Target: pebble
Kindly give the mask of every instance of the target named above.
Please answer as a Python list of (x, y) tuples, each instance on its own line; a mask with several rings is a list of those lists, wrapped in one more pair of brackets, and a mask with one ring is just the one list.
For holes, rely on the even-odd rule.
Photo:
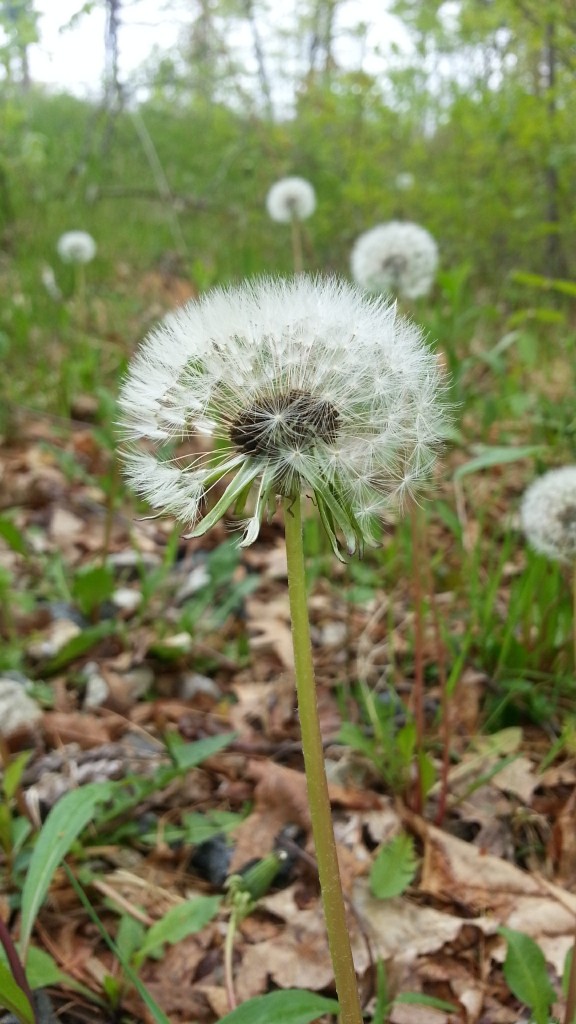
[(214, 680), (199, 673), (186, 673), (181, 678), (179, 689), (179, 697), (183, 700), (191, 700), (200, 695), (208, 696), (217, 701), (221, 698), (222, 694), (220, 687), (216, 684)]
[(31, 697), (26, 693), (25, 684), (3, 676), (0, 680), (0, 735), (8, 737), (18, 731), (23, 730), (33, 731), (42, 718), (42, 711)]

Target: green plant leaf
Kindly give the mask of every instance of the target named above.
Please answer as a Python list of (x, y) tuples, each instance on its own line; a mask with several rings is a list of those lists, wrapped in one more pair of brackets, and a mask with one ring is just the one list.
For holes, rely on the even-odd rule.
[(0, 516), (0, 536), (8, 545), (12, 550), (21, 555), (28, 556), (29, 552), (28, 545), (24, 536), (11, 520), (3, 516)]
[(388, 899), (402, 894), (412, 881), (417, 871), (417, 862), (412, 839), (404, 833), (400, 833), (389, 842), (380, 848), (373, 863), (370, 875), (370, 889), (375, 898)]
[(22, 776), (27, 764), (31, 757), (32, 752), (28, 750), (21, 752), (12, 759), (4, 769), (3, 788), (7, 802), (14, 797), (20, 783)]
[(165, 943), (173, 944), (199, 931), (211, 920), (215, 917), (222, 901), (220, 896), (199, 896), (194, 899), (176, 906), (167, 912), (164, 917), (149, 928), (135, 958), (135, 963), (140, 963), (145, 957), (161, 952), (162, 948)]
[(476, 456), (456, 469), (453, 475), (455, 481), (460, 480), (463, 476), (496, 466), (506, 464), (535, 456), (543, 451), (543, 445), (527, 445), (529, 446), (507, 447), (502, 446), (488, 447), (483, 447), (482, 451)]
[(72, 594), (80, 609), (84, 614), (88, 614), (110, 598), (115, 589), (116, 583), (112, 568), (107, 565), (97, 565), (82, 570), (77, 573), (72, 584)]
[(336, 1001), (302, 990), (282, 990), (251, 998), (221, 1019), (219, 1024), (268, 1024), (272, 1021), (276, 1024), (309, 1024), (325, 1014), (337, 1015), (340, 1007)]
[(504, 927), (497, 930), (506, 939), (508, 946), (503, 968), (505, 978), (513, 994), (521, 1001), (530, 1008), (536, 1024), (548, 1024), (550, 1007), (557, 997), (550, 982), (543, 952), (532, 938), (518, 931)]
[(5, 964), (0, 962), (0, 1006), (8, 1010), (12, 1013), (24, 1024), (35, 1024), (35, 1018), (34, 1011), (28, 999), (22, 990), (17, 984), (10, 970)]
[(457, 1013), (459, 1008), (455, 1005), (444, 1000), (421, 993), (411, 992), (400, 993), (392, 1002), (413, 1005), (420, 1005), (427, 1006), (448, 1012)]
[(43, 902), (55, 871), (79, 834), (93, 818), (96, 806), (110, 797), (112, 787), (106, 783), (93, 783), (72, 791), (60, 799), (51, 810), (37, 838), (22, 891), (21, 924), (20, 940), (21, 944), (21, 955), (24, 962), (37, 913)]
[(175, 734), (170, 734), (165, 737), (166, 744), (170, 755), (179, 769), (190, 769), (197, 766), (209, 757), (224, 749), (235, 739), (236, 734), (231, 732), (205, 738), (192, 743), (181, 743)]
[[(31, 989), (34, 990), (57, 985), (62, 985), (76, 992), (82, 993), (92, 1001), (98, 1002), (97, 997), (84, 985), (62, 970), (51, 955), (45, 950), (35, 946), (29, 946), (26, 967), (26, 978)], [(5, 950), (0, 949), (0, 966), (7, 966)]]

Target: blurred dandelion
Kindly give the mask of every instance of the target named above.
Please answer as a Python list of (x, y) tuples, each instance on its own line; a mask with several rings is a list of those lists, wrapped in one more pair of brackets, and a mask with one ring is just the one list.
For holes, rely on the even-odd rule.
[(60, 236), (57, 243), (57, 252), (63, 262), (75, 264), (85, 264), (92, 261), (96, 254), (97, 248), (95, 241), (87, 232), (81, 231), (69, 231)]
[(397, 174), (395, 181), (396, 188), (401, 191), (406, 191), (412, 189), (415, 184), (415, 176), (410, 172), (401, 172)]
[(573, 632), (574, 662), (576, 668), (576, 465), (570, 465), (548, 471), (530, 485), (523, 496), (520, 509), (521, 524), (527, 540), (535, 550), (553, 560), (561, 562), (571, 567), (571, 582), (573, 598)]
[(352, 250), (350, 261), (352, 276), (358, 285), (369, 292), (395, 294), (408, 299), (416, 298), (425, 295), (431, 290), (438, 265), (438, 249), (435, 241), (428, 231), (413, 222), (391, 221), (375, 227), (359, 236)]
[[(298, 275), (287, 281), (264, 278), (233, 288), (217, 288), (170, 316), (150, 335), (133, 361), (120, 394), (127, 477), (137, 492), (154, 506), (191, 523), (193, 537), (204, 534), (230, 509), (241, 515), (251, 500), (251, 513), (244, 523), (243, 545), (255, 541), (264, 515), (274, 513), (278, 500), (283, 502), (296, 681), (309, 802), (329, 943), (343, 1024), (361, 1024), (362, 1019), (336, 855), (317, 706), (308, 617), (302, 529), (302, 494), (312, 496), (336, 554), (343, 544), (350, 552), (376, 540), (379, 518), (399, 506), (431, 469), (446, 426), (441, 372), (420, 331), (382, 298), (368, 297), (349, 283)], [(208, 438), (210, 452), (183, 457), (173, 451), (175, 444)], [(231, 479), (223, 494), (209, 507), (211, 488), (225, 477)]]
[(530, 485), (524, 495), (521, 505), (521, 521), (525, 535), (534, 549), (554, 560), (571, 563), (576, 561), (576, 466), (565, 466), (548, 472), (537, 479)]
[(292, 241), (294, 270), (297, 274), (303, 270), (303, 260), (301, 226), (301, 222), (311, 216), (316, 207), (316, 195), (313, 187), (306, 179), (296, 176), (279, 179), (270, 189), (266, 198), (266, 207), (271, 219), (280, 223), (290, 223), (292, 228)]
[(67, 232), (60, 236), (56, 246), (58, 254), (63, 262), (73, 265), (74, 271), (74, 296), (79, 312), (79, 318), (84, 326), (86, 319), (86, 281), (85, 268), (86, 264), (92, 261), (97, 251), (97, 246), (91, 235), (83, 231), (76, 230)]

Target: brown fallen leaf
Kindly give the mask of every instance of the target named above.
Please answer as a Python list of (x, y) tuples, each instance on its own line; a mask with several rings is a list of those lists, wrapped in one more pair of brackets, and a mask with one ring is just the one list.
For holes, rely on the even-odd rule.
[(406, 811), (405, 817), (424, 842), (424, 856), (419, 890), (439, 898), (452, 901), (476, 914), (488, 915), (493, 924), (502, 924), (531, 936), (541, 945), (558, 975), (562, 973), (564, 956), (568, 941), (573, 939), (576, 910), (576, 895), (566, 891), (534, 873), (529, 874), (511, 863), (482, 852), (477, 848), (434, 827)]
[(83, 712), (61, 712), (53, 711), (44, 713), (43, 726), (48, 745), (58, 747), (67, 743), (76, 743), (83, 749), (88, 749), (115, 740), (129, 728), (129, 723), (115, 714), (94, 716)]
[(288, 596), (285, 592), (266, 601), (253, 596), (249, 597), (246, 601), (246, 611), (248, 627), (251, 637), (251, 650), (259, 653), (266, 650), (272, 649), (281, 663), (288, 669), (293, 670), (294, 666), (294, 659), (288, 600)]
[[(296, 898), (296, 886), (291, 886), (261, 900), (259, 906), (285, 922), (285, 926), (275, 937), (246, 948), (241, 967), (237, 973), (237, 995), (243, 1000), (264, 991), (270, 979), (281, 988), (308, 988), (316, 992), (333, 984), (333, 973), (328, 948), (324, 919), (319, 906), (309, 909), (302, 909)], [(348, 925), (356, 970), (360, 979), (371, 964), (370, 952), (353, 915), (348, 916)]]

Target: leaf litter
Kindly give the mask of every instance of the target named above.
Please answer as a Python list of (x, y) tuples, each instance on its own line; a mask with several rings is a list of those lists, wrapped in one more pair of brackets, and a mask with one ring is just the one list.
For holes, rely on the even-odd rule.
[[(1, 614), (4, 641), (24, 653), (6, 679), (20, 684), (42, 712), (39, 720), (4, 734), (5, 759), (28, 749), (17, 810), (37, 828), (61, 796), (92, 783), (125, 783), (125, 795), (134, 794), (134, 779), (153, 781), (118, 819), (83, 832), (81, 860), (76, 849), (67, 860), (76, 872), (87, 865), (86, 890), (106, 930), (119, 941), (131, 926), (144, 930), (177, 905), (201, 895), (225, 895), (222, 878), (283, 845), (290, 861), (286, 877), (241, 924), (234, 945), (234, 977), (238, 1001), (275, 989), (302, 987), (333, 996), (299, 744), (281, 530), (273, 523), (263, 528), (259, 543), (240, 556), (220, 527), (200, 542), (176, 538), (171, 521), (142, 519), (107, 496), (97, 481), (112, 470), (110, 457), (82, 424), (72, 429), (40, 417), (0, 452), (3, 487), (2, 516), (13, 526), (0, 533), (0, 567), (11, 579), (10, 607)], [(502, 925), (524, 932), (540, 944), (561, 1006), (560, 978), (574, 937), (576, 862), (574, 815), (576, 771), (572, 755), (539, 769), (550, 739), (533, 727), (508, 729), (480, 737), (481, 707), (491, 680), (472, 663), (464, 663), (451, 712), (452, 765), (448, 774), (448, 810), (441, 828), (434, 824), (440, 786), (432, 787), (424, 817), (411, 810), (410, 799), (392, 796), (366, 758), (337, 739), (343, 717), (359, 720), (357, 707), (347, 691), (358, 667), (375, 688), (391, 670), (402, 698), (410, 699), (412, 614), (408, 591), (386, 596), (376, 591), (362, 603), (348, 601), (342, 569), (331, 565), (316, 577), (310, 602), (330, 791), (353, 948), (364, 1006), (374, 1008), (376, 961), (384, 960), (391, 995), (414, 991), (450, 1002), (454, 1012), (398, 1002), (390, 1011), (391, 1024), (507, 1023), (518, 1019), (518, 1006), (502, 978), (505, 942), (497, 929)], [(115, 984), (124, 1012), (145, 1020), (148, 1012), (80, 904), (62, 867), (57, 869), (35, 925), (33, 942), (83, 989), (72, 991), (64, 981), (47, 987), (65, 1022), (102, 1020), (90, 1000)], [(228, 1011), (223, 967), (226, 903), (206, 926), (143, 962), (139, 977), (173, 1024), (193, 1020), (208, 1024)], [(370, 868), (382, 843), (403, 832), (414, 839), (419, 870), (402, 896), (378, 900), (370, 890)], [(170, 764), (164, 736), (175, 733), (186, 744), (232, 731), (231, 745), (155, 788), (153, 782)], [(96, 607), (82, 609), (74, 598), (74, 579), (100, 564), (112, 567), (112, 583)], [(219, 576), (214, 554), (223, 543), (232, 576)], [(448, 591), (439, 597), (448, 617), (457, 615), (456, 598)], [(189, 815), (206, 823), (208, 841), (197, 842)], [(425, 632), (426, 660), (435, 661), (433, 634)], [(226, 597), (228, 614), (219, 620), (216, 609)], [(0, 914), (8, 922), (9, 904), (3, 897)], [(428, 699), (439, 700), (434, 682)]]

